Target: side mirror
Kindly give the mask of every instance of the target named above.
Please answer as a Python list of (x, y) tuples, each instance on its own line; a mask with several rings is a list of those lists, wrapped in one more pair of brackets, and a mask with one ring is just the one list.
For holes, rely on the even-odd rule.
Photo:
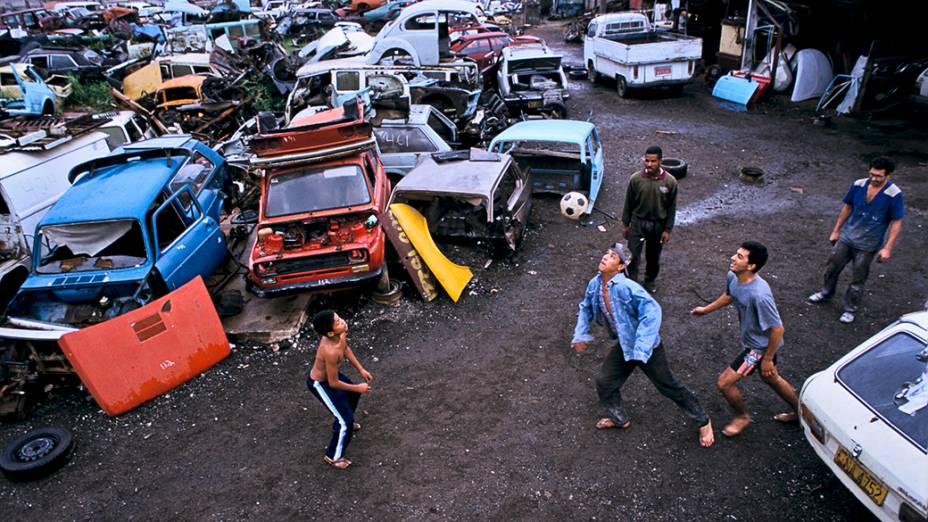
[(254, 210), (245, 210), (234, 216), (230, 220), (231, 223), (235, 225), (240, 225), (257, 224), (258, 220), (258, 212)]

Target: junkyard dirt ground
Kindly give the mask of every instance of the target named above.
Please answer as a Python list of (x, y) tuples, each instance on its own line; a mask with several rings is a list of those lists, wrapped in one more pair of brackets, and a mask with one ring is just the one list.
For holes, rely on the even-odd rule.
[[(309, 330), (277, 347), (236, 345), (233, 355), (196, 380), (121, 417), (110, 418), (80, 392), (53, 397), (27, 422), (0, 426), (0, 442), (43, 424), (71, 428), (78, 444), (70, 465), (42, 481), (17, 484), (0, 479), (0, 509), (4, 520), (279, 520), (302, 519), (401, 520), (693, 520), (847, 520), (870, 516), (813, 453), (797, 426), (779, 425), (770, 419), (784, 404), (755, 377), (745, 383), (746, 402), (756, 422), (734, 440), (719, 434), (730, 413), (714, 386), (717, 374), (737, 354), (737, 315), (732, 308), (698, 319), (687, 311), (722, 292), (728, 258), (743, 239), (759, 239), (771, 248), (771, 259), (762, 274), (772, 285), (787, 331), (781, 371), (795, 386), (904, 313), (921, 308), (928, 295), (925, 255), (928, 205), (928, 153), (925, 128), (841, 119), (833, 129), (811, 125), (812, 103), (795, 107), (779, 99), (745, 114), (723, 110), (698, 81), (679, 97), (651, 92), (620, 100), (611, 85), (574, 81), (569, 109), (580, 120), (591, 113), (604, 138), (607, 178), (596, 207), (619, 215), (626, 183), (649, 144), (663, 145), (666, 155), (687, 160), (690, 174), (680, 182), (678, 225), (665, 253), (656, 297), (665, 311), (662, 332), (673, 370), (699, 397), (716, 425), (717, 444), (709, 450), (698, 447), (695, 427), (638, 372), (623, 388), (634, 425), (627, 431), (593, 429), (598, 410), (593, 381), (607, 347), (602, 331), (589, 353), (578, 355), (568, 349), (577, 303), (603, 249), (620, 236), (620, 225), (597, 212), (590, 227), (560, 217), (556, 199), (539, 198), (523, 248), (513, 259), (486, 264), (484, 251), (448, 246), (448, 257), (472, 266), (476, 278), (456, 305), (444, 296), (427, 305), (410, 292), (398, 308), (382, 308), (351, 292), (314, 303), (313, 307), (336, 306), (350, 323), (349, 342), (375, 379), (372, 393), (361, 400), (359, 420), (364, 424), (348, 451), (356, 465), (341, 473), (320, 461), (332, 419), (306, 391), (304, 374), (317, 339)], [(905, 192), (907, 218), (891, 263), (874, 264), (863, 309), (854, 325), (839, 324), (837, 304), (809, 305), (804, 298), (817, 288), (828, 249), (827, 237), (848, 183), (865, 175), (868, 158), (887, 153), (899, 163), (895, 179)], [(566, 62), (580, 63), (580, 47), (562, 45), (559, 24), (533, 30), (567, 53)], [(748, 186), (737, 179), (739, 167), (760, 166), (767, 172), (763, 185)]]

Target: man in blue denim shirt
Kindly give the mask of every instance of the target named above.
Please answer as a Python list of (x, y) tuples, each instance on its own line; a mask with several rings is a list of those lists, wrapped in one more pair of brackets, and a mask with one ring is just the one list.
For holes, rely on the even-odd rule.
[(617, 243), (603, 255), (598, 267), (600, 273), (589, 282), (583, 301), (579, 305), (578, 319), (570, 346), (577, 351), (585, 351), (587, 342), (594, 340), (590, 333), (591, 320), (606, 325), (613, 339), (618, 339), (618, 343), (607, 354), (596, 382), (599, 399), (609, 414), (596, 422), (596, 429), (618, 428), (627, 429), (631, 423), (622, 403), (621, 388), (636, 367), (640, 367), (661, 393), (675, 402), (699, 427), (699, 441), (704, 448), (714, 444), (714, 435), (711, 423), (692, 391), (677, 381), (671, 372), (659, 334), (662, 312), (659, 305), (644, 288), (623, 275), (630, 256), (621, 244)]
[(809, 296), (809, 301), (816, 303), (826, 301), (834, 295), (840, 274), (849, 262), (852, 268), (852, 279), (844, 295), (843, 312), (838, 321), (844, 323), (853, 322), (860, 303), (872, 260), (875, 256), (878, 262), (888, 262), (902, 225), (904, 210), (902, 190), (888, 178), (896, 167), (890, 158), (878, 157), (871, 161), (868, 177), (856, 180), (851, 186), (843, 200), (843, 205), (829, 238), (833, 246), (826, 268), (821, 290)]

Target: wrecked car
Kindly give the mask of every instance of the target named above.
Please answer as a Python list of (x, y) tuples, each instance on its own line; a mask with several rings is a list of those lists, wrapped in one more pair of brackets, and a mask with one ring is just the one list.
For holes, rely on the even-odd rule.
[(309, 43), (299, 51), (298, 56), (307, 59), (307, 63), (312, 63), (339, 58), (363, 55), (371, 50), (373, 43), (373, 38), (359, 28), (351, 31), (341, 27), (334, 27), (319, 38)]
[(454, 57), (450, 50), (450, 29), (456, 26), (471, 25), (479, 25), (477, 3), (459, 0), (426, 0), (404, 8), (396, 18), (385, 25), (376, 36), (373, 49), (367, 56), (367, 63), (372, 64), (396, 63), (402, 60), (408, 61), (415, 65), (435, 65)]
[(497, 77), (499, 93), (514, 117), (523, 114), (538, 114), (552, 117), (563, 118), (567, 116), (566, 102), (570, 96), (567, 87), (567, 80), (561, 64), (561, 57), (546, 46), (539, 44), (528, 44), (504, 48), (501, 55)]
[(203, 144), (184, 135), (172, 135), (119, 148), (111, 154), (79, 164), (69, 172), (73, 184), (49, 210), (35, 229), (31, 272), (8, 307), (0, 333), (0, 414), (22, 416), (45, 385), (75, 376), (55, 341), (81, 328), (97, 325), (135, 310), (199, 277), (206, 278), (227, 259), (228, 250), (218, 222), (228, 172), (223, 158)]
[(516, 123), (493, 138), (488, 148), (492, 152), (510, 154), (522, 167), (532, 170), (532, 190), (537, 193), (552, 193), (561, 195), (575, 191), (586, 194), (589, 202), (586, 213), (591, 213), (603, 180), (604, 170), (603, 148), (598, 131), (592, 123), (572, 120), (533, 120)]
[(89, 49), (78, 49), (63, 47), (55, 47), (50, 46), (33, 49), (22, 55), (19, 61), (29, 63), (51, 74), (74, 74), (80, 81), (102, 79), (103, 59), (99, 54)]
[[(0, 68), (0, 112), (16, 116), (21, 115), (29, 115), (34, 116), (55, 114), (58, 98), (55, 93), (46, 83), (33, 66), (25, 64), (12, 64), (12, 65)], [(70, 85), (68, 85), (68, 94), (70, 91)]]
[(381, 77), (386, 74), (400, 75), (407, 79), (410, 87), (411, 103), (432, 105), (457, 122), (466, 121), (475, 114), (481, 92), (479, 71), (475, 63), (470, 61), (461, 61), (426, 67), (396, 65), (388, 66), (366, 64), (361, 56), (317, 63), (307, 63), (299, 69), (297, 82), (288, 99), (284, 117), (289, 118), (308, 106), (331, 105), (333, 99), (343, 94), (361, 91), (368, 87), (368, 77)]
[(411, 105), (404, 117), (398, 118), (385, 117), (379, 121), (379, 125), (374, 127), (373, 132), (380, 150), (382, 162), (387, 175), (393, 182), (397, 181), (415, 167), (422, 158), (433, 153), (448, 152), (452, 146), (448, 144), (457, 142), (457, 128), (450, 120), (434, 107), (427, 105)]
[(261, 169), (261, 192), (256, 235), (249, 260), (248, 289), (262, 297), (303, 290), (326, 289), (372, 281), (380, 285), (389, 285), (385, 261), (385, 234), (380, 223), (390, 191), (390, 184), (382, 165), (360, 100), (354, 100), (341, 107), (294, 119), (289, 127), (264, 133), (253, 138), (249, 144), (255, 156), (250, 160), (251, 167)]
[(202, 86), (206, 79), (206, 75), (197, 75), (196, 74), (171, 79), (164, 82), (158, 88), (155, 94), (157, 106), (155, 107), (160, 110), (165, 110), (180, 106), (199, 103), (203, 99), (202, 90)]
[(474, 240), (486, 241), (503, 252), (515, 252), (523, 238), (532, 207), (531, 170), (522, 169), (509, 155), (491, 153), (477, 149), (434, 155), (424, 159), (394, 186), (390, 204), (404, 203), (414, 208), (426, 218), (431, 235), (438, 238)]
[(928, 458), (928, 310), (904, 315), (847, 353), (831, 365), (807, 378), (799, 394), (800, 425), (806, 440), (820, 460), (856, 498), (880, 520), (925, 520), (928, 515), (928, 475), (925, 471)]
[(109, 153), (106, 136), (101, 133), (92, 133), (76, 138), (51, 149), (33, 152), (9, 151), (0, 156), (0, 314), (13, 297), (31, 269), (30, 257), (33, 245), (33, 231), (46, 212), (70, 186), (66, 176), (71, 166)]

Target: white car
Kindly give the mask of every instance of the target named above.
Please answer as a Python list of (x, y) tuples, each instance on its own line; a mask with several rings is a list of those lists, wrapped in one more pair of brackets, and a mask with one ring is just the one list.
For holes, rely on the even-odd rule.
[(880, 519), (886, 521), (928, 521), (928, 311), (907, 314), (851, 351), (825, 370), (808, 377), (800, 394), (801, 422), (805, 436), (817, 454), (851, 492)]

